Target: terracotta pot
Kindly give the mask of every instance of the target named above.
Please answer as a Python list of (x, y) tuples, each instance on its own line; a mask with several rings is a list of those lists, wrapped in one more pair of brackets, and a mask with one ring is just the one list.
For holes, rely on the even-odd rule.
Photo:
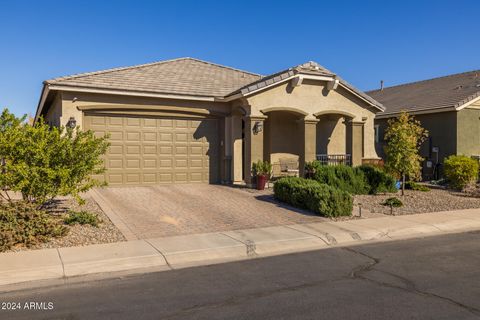
[(256, 178), (257, 178), (256, 181), (257, 190), (264, 190), (267, 180), (267, 176), (265, 175), (257, 175)]

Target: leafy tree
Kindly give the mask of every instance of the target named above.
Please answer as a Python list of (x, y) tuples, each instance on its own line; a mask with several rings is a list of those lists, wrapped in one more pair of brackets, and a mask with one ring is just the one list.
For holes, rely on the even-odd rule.
[(402, 177), (402, 196), (404, 195), (405, 185), (405, 179), (406, 175), (414, 179), (419, 178), (420, 174), (422, 158), (419, 153), (420, 146), (428, 136), (428, 131), (421, 127), (420, 122), (416, 120), (406, 112), (402, 112), (398, 118), (389, 120), (385, 134), (385, 138), (387, 142), (385, 150), (386, 154), (386, 162), (385, 167), (390, 171)]
[(73, 196), (78, 202), (83, 203), (80, 194), (87, 191), (93, 187), (105, 185), (91, 176), (105, 172), (102, 157), (109, 146), (108, 137), (95, 137), (94, 132), (62, 127), (52, 127), (40, 120), (33, 125), (25, 124), (25, 117), (17, 118), (6, 109), (0, 114), (0, 159), (2, 159), (2, 173), (0, 177), (0, 185), (3, 191), (0, 195), (9, 200), (8, 190), (20, 192), (25, 200), (36, 203), (42, 206), (57, 196)]

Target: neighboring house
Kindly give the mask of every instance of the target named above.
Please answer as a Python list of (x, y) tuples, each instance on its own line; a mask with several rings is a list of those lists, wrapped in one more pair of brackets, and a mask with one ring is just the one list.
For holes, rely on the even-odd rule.
[(111, 185), (131, 185), (196, 182), (213, 183), (251, 183), (251, 164), (258, 160), (266, 160), (276, 164), (282, 159), (294, 159), (302, 170), (306, 160), (340, 158), (356, 165), (365, 160), (378, 159), (374, 144), (374, 116), (384, 108), (378, 102), (355, 88), (333, 73), (312, 61), (268, 76), (260, 75), (191, 58), (181, 58), (172, 60), (63, 77), (45, 81), (35, 118), (42, 116), (52, 125), (75, 125), (92, 130), (100, 136), (110, 132), (111, 145), (105, 160), (107, 171), (104, 177)]
[(384, 135), (388, 119), (395, 117), (403, 110), (407, 111), (420, 121), (422, 126), (429, 131), (429, 139), (422, 145), (421, 155), (426, 158), (423, 169), (423, 175), (425, 179), (437, 178), (441, 176), (443, 159), (451, 154), (474, 156), (480, 156), (480, 71), (472, 71), (463, 73), (400, 85), (367, 92), (372, 97), (383, 104), (386, 109), (384, 113), (378, 113), (375, 119), (376, 137), (376, 148), (379, 155), (384, 157)]

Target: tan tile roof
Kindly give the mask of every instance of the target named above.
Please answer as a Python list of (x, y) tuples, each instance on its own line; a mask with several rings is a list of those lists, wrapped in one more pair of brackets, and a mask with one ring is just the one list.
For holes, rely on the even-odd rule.
[(191, 58), (181, 58), (128, 67), (112, 69), (57, 78), (45, 81), (47, 84), (64, 85), (68, 86), (141, 92), (172, 94), (215, 97), (222, 97), (235, 90), (247, 84), (260, 79), (260, 75), (195, 59)]
[(385, 88), (381, 90), (368, 91), (367, 94), (383, 104), (386, 110), (383, 114), (379, 114), (380, 116), (397, 113), (403, 110), (411, 112), (422, 110), (432, 110), (451, 107), (452, 110), (472, 100), (480, 95), (480, 70), (476, 70), (437, 78), (394, 86)]
[(45, 81), (49, 85), (57, 85), (95, 89), (118, 90), (147, 93), (168, 94), (209, 97), (224, 97), (239, 93), (248, 93), (277, 82), (296, 74), (304, 74), (335, 77), (346, 87), (382, 110), (381, 104), (348, 83), (327, 69), (315, 62), (311, 61), (265, 77), (260, 75), (192, 58), (179, 58), (129, 67), (117, 68), (68, 76)]

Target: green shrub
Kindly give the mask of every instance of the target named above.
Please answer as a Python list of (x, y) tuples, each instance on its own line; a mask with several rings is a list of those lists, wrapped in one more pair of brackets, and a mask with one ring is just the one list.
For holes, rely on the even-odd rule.
[(25, 118), (17, 118), (6, 109), (0, 114), (0, 158), (5, 160), (0, 177), (0, 185), (6, 189), (22, 193), (24, 199), (42, 205), (57, 196), (71, 196), (81, 203), (80, 194), (96, 186), (105, 184), (95, 179), (94, 175), (102, 174), (105, 170), (102, 158), (108, 147), (107, 137), (96, 137), (92, 131), (82, 131), (78, 129), (52, 127), (45, 123), (41, 119), (32, 126), (25, 123)]
[(429, 190), (431, 189), (426, 186), (410, 180), (405, 183), (405, 188), (408, 189), (416, 191), (420, 191), (424, 192), (431, 191)]
[(348, 192), (351, 194), (369, 194), (369, 187), (365, 176), (362, 170), (344, 165), (329, 166), (327, 165), (319, 165), (315, 167), (315, 172), (313, 175), (313, 179), (320, 183), (323, 183), (335, 188)]
[(376, 194), (381, 192), (388, 193), (392, 193), (397, 191), (396, 184), (394, 177), (380, 169), (371, 165), (362, 165), (356, 168), (361, 171), (362, 171), (367, 181), (368, 187), (368, 194)]
[(451, 187), (457, 189), (462, 190), (470, 184), (476, 181), (478, 177), (479, 167), (478, 161), (469, 157), (461, 155), (460, 156), (452, 155), (445, 159), (444, 166), (444, 172), (446, 177), (449, 181)]
[(395, 197), (393, 197), (386, 199), (383, 203), (383, 205), (393, 207), (401, 207), (403, 206), (403, 202), (399, 199)]
[(63, 226), (61, 220), (55, 218), (51, 216), (44, 210), (38, 210), (35, 206), (27, 202), (19, 201), (17, 202), (0, 202), (0, 252), (5, 251), (19, 244), (27, 246), (31, 246), (39, 243), (48, 241), (51, 237), (60, 237), (66, 234), (69, 230)]
[(274, 194), (276, 199), (296, 207), (310, 210), (324, 216), (330, 217), (347, 216), (351, 215), (353, 204), (352, 196), (346, 192), (316, 181), (297, 177), (285, 177), (278, 180), (274, 185)]
[(85, 211), (70, 211), (64, 219), (64, 222), (69, 225), (78, 224), (83, 225), (88, 224), (95, 227), (98, 227), (99, 223), (101, 222), (97, 215), (97, 214), (92, 213)]

